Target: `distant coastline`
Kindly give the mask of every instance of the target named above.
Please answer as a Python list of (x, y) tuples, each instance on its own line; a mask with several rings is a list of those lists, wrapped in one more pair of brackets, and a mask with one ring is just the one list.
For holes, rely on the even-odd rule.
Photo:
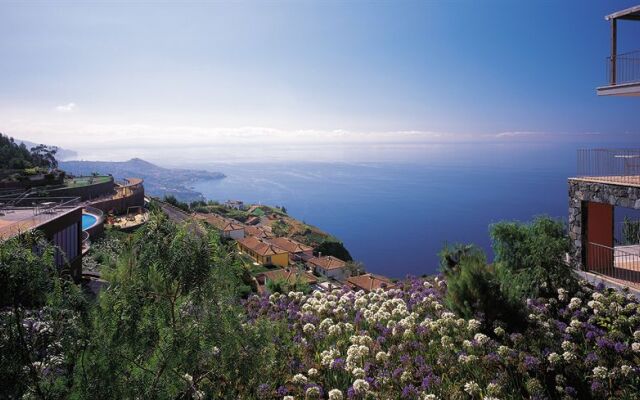
[(149, 195), (162, 198), (166, 196), (173, 196), (181, 201), (189, 202), (204, 199), (203, 194), (190, 186), (196, 182), (218, 180), (226, 177), (222, 172), (212, 172), (203, 170), (189, 169), (164, 168), (138, 158), (133, 159), (121, 162), (99, 161), (86, 161), (82, 160), (72, 161), (61, 161), (58, 166), (69, 174), (80, 175), (90, 175), (94, 173), (111, 174), (117, 179), (132, 177), (139, 177), (144, 179), (145, 190)]

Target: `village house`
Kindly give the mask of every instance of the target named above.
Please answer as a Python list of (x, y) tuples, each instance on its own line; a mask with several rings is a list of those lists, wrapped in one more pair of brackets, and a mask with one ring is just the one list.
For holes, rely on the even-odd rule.
[(321, 256), (317, 257), (311, 257), (306, 261), (307, 267), (314, 271), (314, 272), (327, 278), (331, 278), (340, 281), (345, 281), (349, 275), (347, 268), (346, 262), (333, 256)]
[(267, 240), (271, 243), (289, 252), (291, 261), (295, 261), (306, 260), (313, 257), (313, 248), (292, 239), (284, 237), (278, 237)]
[(355, 291), (362, 290), (368, 293), (375, 290), (380, 288), (385, 289), (393, 288), (395, 285), (391, 280), (384, 276), (367, 273), (366, 274), (350, 277), (347, 280), (347, 286)]
[(244, 226), (245, 236), (252, 236), (260, 238), (271, 238), (274, 236), (273, 235), (270, 230), (265, 227), (261, 226)]
[(238, 222), (234, 220), (227, 218), (221, 216), (217, 214), (210, 214), (198, 213), (194, 216), (199, 219), (206, 222), (214, 227), (220, 232), (223, 237), (237, 240), (245, 237), (245, 233), (244, 226)]
[(313, 275), (307, 272), (298, 270), (295, 268), (280, 268), (262, 273), (256, 276), (256, 279), (258, 283), (258, 293), (264, 293), (266, 286), (269, 281), (283, 281), (290, 285), (298, 283), (308, 284), (310, 286), (314, 286), (318, 283), (318, 279)]
[(287, 267), (289, 264), (289, 254), (287, 251), (267, 242), (263, 239), (252, 236), (248, 236), (237, 240), (237, 245), (240, 252), (248, 255), (256, 261), (257, 263), (265, 265), (275, 265), (283, 267)]
[(244, 209), (244, 204), (242, 201), (238, 200), (229, 200), (224, 203), (224, 205), (225, 207), (233, 209), (242, 210)]

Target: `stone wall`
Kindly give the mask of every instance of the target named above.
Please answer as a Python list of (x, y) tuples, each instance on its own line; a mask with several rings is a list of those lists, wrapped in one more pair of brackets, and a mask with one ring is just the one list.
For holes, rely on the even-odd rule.
[(568, 180), (569, 188), (568, 194), (569, 198), (569, 235), (571, 242), (571, 246), (570, 255), (576, 266), (581, 268), (583, 264), (583, 249), (586, 225), (586, 207), (585, 203), (590, 202), (608, 204), (610, 205), (634, 209), (640, 209), (640, 187), (627, 186), (619, 184), (596, 182), (573, 178)]

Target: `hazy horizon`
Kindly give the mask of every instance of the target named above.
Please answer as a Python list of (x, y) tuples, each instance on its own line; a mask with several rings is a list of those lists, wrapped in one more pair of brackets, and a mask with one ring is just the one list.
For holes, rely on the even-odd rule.
[[(57, 145), (74, 150), (84, 159), (121, 160), (137, 156), (164, 160), (162, 149), (183, 151), (177, 157), (185, 160), (209, 150), (219, 161), (269, 161), (274, 159), (335, 160), (379, 154), (384, 146), (428, 147), (442, 143), (502, 142), (615, 143), (626, 142), (638, 133), (634, 98), (597, 98), (594, 88), (605, 81), (604, 60), (609, 51), (609, 27), (603, 15), (633, 4), (626, 0), (607, 5), (600, 2), (540, 2), (526, 5), (504, 1), (474, 2), (377, 2), (283, 2), (271, 3), (164, 3), (159, 5), (56, 2), (52, 3), (5, 2), (0, 5), (0, 53), (7, 62), (1, 64), (0, 132), (24, 140)], [(620, 24), (620, 51), (640, 32), (636, 24)], [(260, 154), (263, 145), (276, 150), (273, 154)]]

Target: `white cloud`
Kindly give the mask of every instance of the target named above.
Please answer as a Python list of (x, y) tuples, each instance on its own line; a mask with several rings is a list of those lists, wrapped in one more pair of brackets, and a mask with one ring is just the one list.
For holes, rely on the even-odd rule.
[(56, 106), (55, 109), (56, 111), (66, 113), (74, 111), (76, 108), (76, 104), (72, 102), (69, 102), (71, 103)]

